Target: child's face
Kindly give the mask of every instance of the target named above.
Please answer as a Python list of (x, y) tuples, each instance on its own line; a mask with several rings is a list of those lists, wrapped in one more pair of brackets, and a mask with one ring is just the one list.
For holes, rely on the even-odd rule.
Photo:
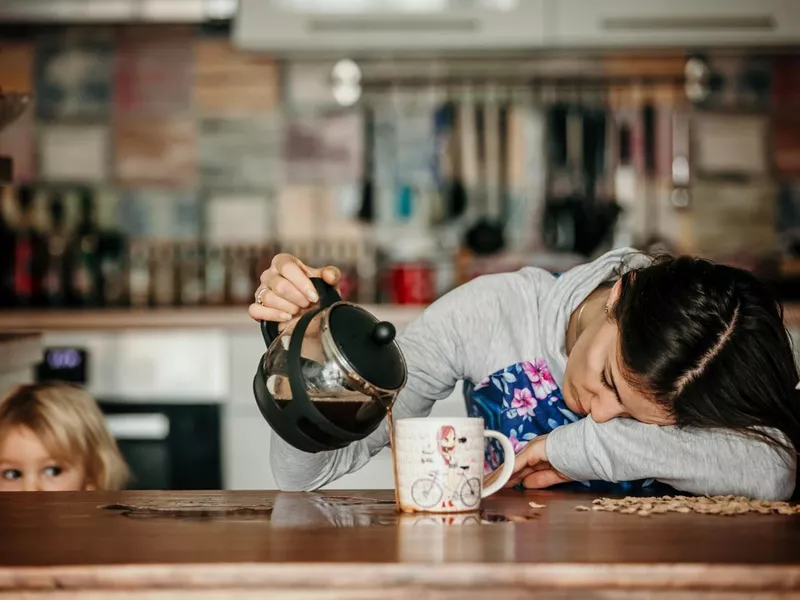
[(62, 461), (54, 460), (36, 435), (27, 427), (14, 427), (0, 442), (0, 491), (80, 491), (94, 489), (87, 482), (84, 466), (67, 464)]

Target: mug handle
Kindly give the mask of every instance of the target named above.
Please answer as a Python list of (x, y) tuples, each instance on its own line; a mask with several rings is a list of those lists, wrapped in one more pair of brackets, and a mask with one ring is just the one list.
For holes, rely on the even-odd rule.
[(515, 453), (512, 445), (509, 439), (501, 433), (491, 430), (484, 430), (484, 438), (494, 439), (500, 442), (504, 453), (504, 460), (499, 477), (490, 485), (482, 490), (481, 499), (485, 498), (495, 493), (504, 487), (514, 473)]

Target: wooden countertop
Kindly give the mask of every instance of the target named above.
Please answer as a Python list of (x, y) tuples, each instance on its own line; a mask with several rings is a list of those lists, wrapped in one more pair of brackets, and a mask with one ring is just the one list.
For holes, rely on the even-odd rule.
[[(247, 307), (186, 307), (181, 308), (131, 309), (63, 310), (14, 310), (0, 311), (0, 332), (30, 332), (67, 331), (182, 328), (191, 329), (242, 329), (251, 328), (253, 324), (247, 313)], [(409, 305), (362, 305), (365, 309), (382, 319), (401, 325), (407, 324), (419, 315), (424, 307)], [(789, 328), (800, 328), (800, 302), (785, 303), (785, 321)]]
[[(310, 494), (259, 492), (0, 493), (0, 597), (17, 592), (50, 592), (60, 598), (111, 598), (136, 591), (153, 598), (258, 597), (304, 599), (484, 598), (490, 594), (508, 598), (528, 598), (537, 593), (546, 598), (695, 598), (702, 593), (715, 598), (800, 598), (800, 517), (755, 515), (728, 517), (695, 514), (637, 515), (575, 511), (577, 505), (591, 503), (592, 497), (560, 492), (505, 492), (484, 501), (482, 514), (450, 517), (396, 514), (391, 491), (337, 492)], [(110, 504), (136, 506), (134, 512), (104, 508)], [(534, 499), (546, 507), (535, 511), (527, 504)]]

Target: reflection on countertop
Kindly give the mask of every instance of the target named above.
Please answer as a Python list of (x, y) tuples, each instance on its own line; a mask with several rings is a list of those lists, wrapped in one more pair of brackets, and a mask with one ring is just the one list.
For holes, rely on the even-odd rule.
[(307, 529), (388, 526), (398, 526), (403, 527), (489, 525), (500, 523), (524, 523), (538, 519), (539, 515), (528, 511), (516, 515), (520, 511), (485, 510), (463, 513), (445, 514), (423, 513), (410, 514), (398, 512), (392, 499), (349, 495), (331, 495), (320, 493), (277, 493), (271, 501), (255, 502), (234, 506), (222, 506), (213, 501), (203, 502), (201, 497), (190, 502), (173, 501), (163, 502), (157, 501), (104, 505), (104, 509), (115, 512), (124, 517), (136, 519), (174, 519), (194, 521), (267, 521), (272, 528), (300, 528)]

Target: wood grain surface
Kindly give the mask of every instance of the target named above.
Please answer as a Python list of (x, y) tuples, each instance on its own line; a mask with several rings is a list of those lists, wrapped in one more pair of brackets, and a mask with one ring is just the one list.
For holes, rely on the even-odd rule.
[[(646, 516), (576, 511), (575, 506), (591, 503), (593, 497), (559, 492), (504, 492), (485, 501), (481, 514), (444, 516), (396, 514), (390, 490), (323, 493), (223, 492), (11, 493), (0, 495), (0, 596), (23, 591), (60, 598), (126, 597), (169, 598), (265, 597), (298, 599), (381, 598), (476, 598), (500, 592), (506, 597), (569, 598), (789, 598), (800, 597), (800, 519), (789, 516), (747, 515), (732, 517), (674, 514)], [(546, 506), (532, 510), (531, 500)]]

